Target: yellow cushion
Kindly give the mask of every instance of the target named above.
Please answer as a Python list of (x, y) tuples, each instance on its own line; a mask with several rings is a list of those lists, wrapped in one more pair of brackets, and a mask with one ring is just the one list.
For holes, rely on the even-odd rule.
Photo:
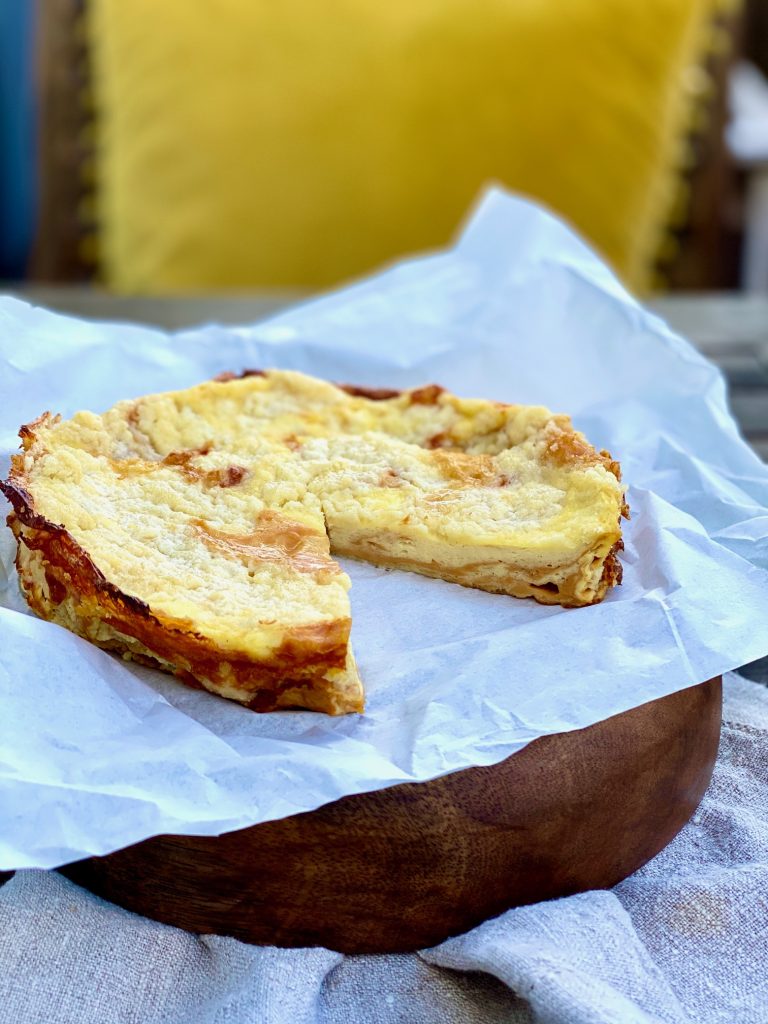
[(633, 287), (644, 288), (674, 194), (676, 172), (696, 97), (696, 77), (713, 11), (721, 0), (272, 0), (91, 0), (90, 19), (97, 110), (99, 203), (103, 268), (108, 284), (125, 292), (259, 286), (326, 286), (407, 253), (445, 244), (484, 184), (494, 181), (537, 198), (567, 217), (597, 246)]

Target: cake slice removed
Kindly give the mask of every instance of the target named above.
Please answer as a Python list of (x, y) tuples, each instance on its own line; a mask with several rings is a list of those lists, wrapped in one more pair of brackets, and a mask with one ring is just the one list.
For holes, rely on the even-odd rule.
[(260, 710), (300, 707), (336, 714), (362, 709), (363, 693), (350, 648), (349, 580), (331, 554), (344, 555), (510, 596), (573, 607), (597, 603), (621, 580), (621, 518), (628, 515), (618, 463), (593, 447), (568, 419), (547, 409), (457, 397), (434, 385), (401, 392), (336, 385), (293, 371), (261, 371), (204, 382), (192, 388), (120, 402), (102, 415), (81, 411), (66, 422), (48, 414), (20, 430), (24, 452), (14, 457), (9, 478), (0, 486), (14, 507), (8, 521), (18, 540), (17, 564), (22, 588), (35, 612), (103, 646), (174, 673), (183, 680)]

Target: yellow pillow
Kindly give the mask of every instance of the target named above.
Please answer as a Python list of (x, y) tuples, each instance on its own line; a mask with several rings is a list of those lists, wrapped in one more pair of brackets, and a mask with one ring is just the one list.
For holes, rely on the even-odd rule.
[(700, 81), (693, 72), (700, 65), (713, 13), (722, 0), (220, 0), (90, 0), (90, 19), (97, 112), (99, 206), (102, 261), (106, 283), (125, 292), (259, 286), (324, 287), (403, 254), (445, 244), (483, 185), (492, 180), (539, 199), (572, 221), (635, 288), (645, 288), (675, 191), (676, 175)]

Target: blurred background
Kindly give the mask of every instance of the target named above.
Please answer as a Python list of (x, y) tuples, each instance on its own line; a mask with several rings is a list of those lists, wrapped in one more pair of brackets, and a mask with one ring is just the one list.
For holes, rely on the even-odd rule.
[(723, 365), (731, 381), (734, 409), (759, 451), (768, 449), (768, 0), (388, 0), (280, 0), (0, 0), (0, 288), (78, 315), (135, 319), (175, 327), (205, 319), (243, 321), (407, 255), (448, 245), (483, 188), (494, 182), (543, 202), (573, 224), (611, 264), (624, 282)]

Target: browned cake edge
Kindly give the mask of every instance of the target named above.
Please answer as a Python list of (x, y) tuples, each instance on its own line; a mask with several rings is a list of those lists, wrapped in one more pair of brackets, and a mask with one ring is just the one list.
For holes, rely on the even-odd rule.
[(33, 500), (25, 486), (22, 455), (13, 456), (10, 476), (0, 487), (14, 509), (7, 521), (17, 540), (16, 565), (22, 590), (31, 608), (44, 619), (58, 623), (103, 648), (120, 651), (126, 658), (169, 671), (186, 683), (234, 699), (259, 712), (288, 707), (300, 707), (332, 714), (363, 710), (362, 692), (349, 651), (350, 618), (346, 618), (286, 629), (284, 639), (267, 660), (257, 660), (243, 652), (222, 651), (211, 640), (195, 632), (189, 623), (165, 617), (152, 611), (147, 604), (110, 583), (89, 556), (64, 527), (50, 522), (35, 511)]
[[(334, 554), (360, 559), (382, 566), (415, 572), (472, 588), (523, 598), (530, 597), (542, 604), (576, 607), (600, 603), (611, 588), (622, 583), (623, 570), (618, 555), (624, 548), (620, 527), (622, 518), (629, 520), (630, 512), (626, 499), (622, 499), (618, 516), (617, 538), (602, 560), (602, 569), (588, 594), (583, 593), (583, 573), (577, 566), (556, 586), (533, 578), (530, 571), (522, 572), (497, 560), (455, 568), (437, 562), (429, 564), (400, 558), (388, 552), (380, 531), (375, 531), (371, 536), (343, 537), (337, 529), (333, 535)], [(544, 457), (555, 465), (600, 465), (621, 482), (621, 464), (607, 450), (597, 450), (582, 433), (574, 428), (568, 416), (554, 415)], [(433, 383), (410, 389), (379, 388), (336, 382), (335, 386), (348, 395), (374, 401), (385, 401), (406, 396), (412, 404), (436, 405), (447, 391), (443, 386)], [(225, 371), (213, 379), (222, 383), (254, 376), (268, 376), (268, 370), (246, 368), (239, 372)], [(433, 449), (447, 443), (450, 448), (450, 439), (439, 435), (428, 446)], [(509, 403), (495, 402), (500, 407)]]
[[(23, 455), (13, 456), (10, 475), (0, 488), (15, 509), (7, 519), (17, 541), (16, 565), (22, 589), (31, 608), (43, 618), (56, 622), (102, 647), (122, 652), (123, 657), (171, 672), (190, 686), (205, 688), (261, 712), (286, 707), (301, 707), (333, 714), (363, 710), (363, 695), (349, 647), (350, 618), (288, 629), (282, 644), (263, 662), (243, 653), (224, 651), (192, 629), (190, 623), (157, 615), (143, 602), (112, 585), (65, 528), (38, 515), (26, 486)], [(605, 557), (598, 585), (590, 601), (525, 581), (507, 580), (502, 588), (483, 565), (474, 573), (446, 574), (445, 567), (397, 564), (401, 567), (473, 587), (533, 598), (544, 604), (576, 605), (601, 602), (609, 588), (621, 583), (622, 567), (617, 555), (624, 545), (619, 537)], [(600, 463), (620, 481), (620, 466), (607, 451), (598, 451), (571, 425), (568, 417), (557, 417), (546, 457), (557, 463)], [(436, 404), (446, 389), (434, 384), (403, 390), (336, 384), (339, 389), (352, 396), (380, 402), (407, 394), (414, 404)], [(19, 428), (25, 451), (33, 446), (37, 425), (59, 419), (44, 412), (37, 420)], [(341, 546), (336, 553), (369, 559), (381, 565), (396, 565), (377, 551), (375, 560), (370, 552)], [(223, 372), (213, 379), (222, 383), (251, 376), (266, 376), (266, 370), (245, 369), (239, 373)], [(629, 518), (629, 508), (623, 501), (619, 517)]]
[(557, 584), (543, 578), (553, 575), (553, 568), (549, 566), (539, 572), (529, 567), (521, 567), (494, 557), (489, 550), (487, 559), (453, 566), (437, 559), (431, 561), (392, 554), (397, 538), (390, 542), (385, 531), (361, 531), (346, 533), (337, 530), (332, 534), (334, 554), (353, 558), (382, 567), (414, 572), (466, 587), (523, 599), (532, 598), (542, 604), (574, 608), (600, 603), (610, 588), (621, 583), (622, 567), (617, 555), (624, 545), (621, 539), (617, 540), (599, 564), (597, 556), (590, 556), (596, 567), (595, 573), (585, 576), (584, 568), (577, 564), (562, 567)]

